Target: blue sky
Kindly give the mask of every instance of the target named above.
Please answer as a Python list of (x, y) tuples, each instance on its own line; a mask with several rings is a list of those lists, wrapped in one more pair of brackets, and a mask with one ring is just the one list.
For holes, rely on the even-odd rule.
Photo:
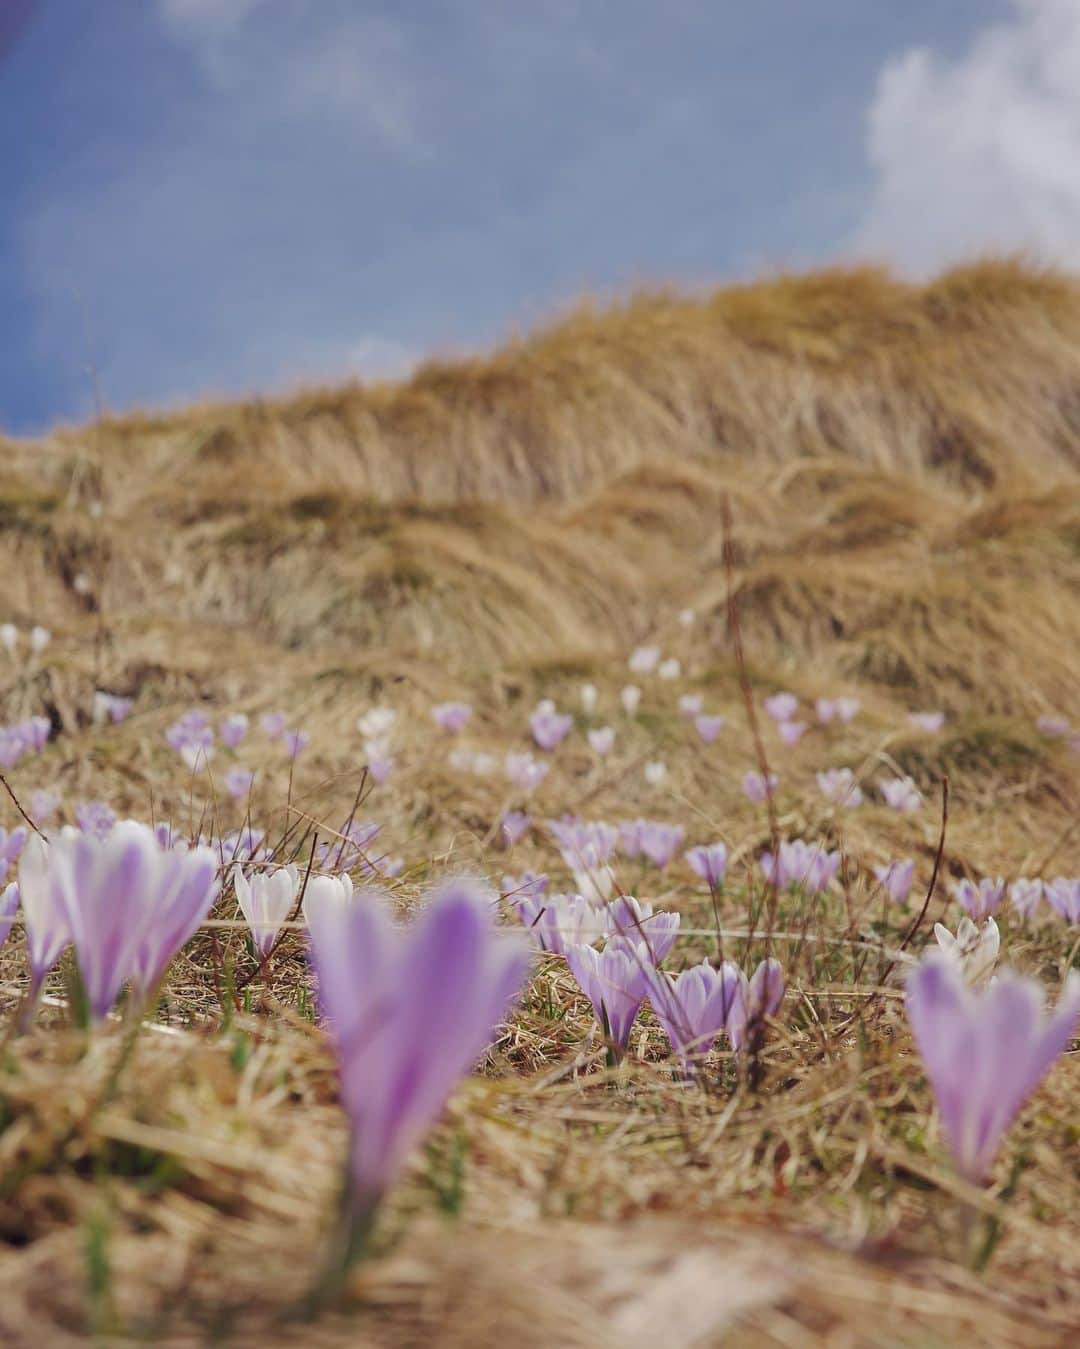
[(481, 347), (553, 313), (582, 292), (607, 294), (637, 282), (707, 283), (847, 257), (876, 257), (917, 273), (981, 248), (1026, 246), (1045, 256), (1080, 263), (1080, 5), (1057, 0), (499, 0), (0, 0), (0, 14), (34, 10), (19, 36), (6, 42), (0, 16), (0, 427), (23, 433), (89, 414), (91, 358), (108, 408), (175, 404), (195, 396), (283, 389), (298, 382), (399, 372), (425, 353)]

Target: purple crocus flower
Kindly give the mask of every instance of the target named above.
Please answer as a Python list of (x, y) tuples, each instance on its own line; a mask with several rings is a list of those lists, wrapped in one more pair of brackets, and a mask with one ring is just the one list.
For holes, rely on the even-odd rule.
[(806, 723), (792, 720), (785, 720), (778, 723), (778, 732), (784, 743), (790, 747), (796, 745), (801, 739), (807, 729)]
[(790, 720), (795, 716), (798, 709), (798, 698), (789, 692), (779, 692), (765, 699), (764, 706), (767, 713), (776, 723), (782, 723)]
[(827, 724), (831, 723), (836, 715), (836, 705), (835, 700), (831, 699), (820, 698), (815, 701), (815, 709), (819, 722), (823, 724)]
[(204, 917), (212, 898), (216, 866), (210, 850), (162, 850), (149, 826), (129, 820), (118, 823), (104, 840), (67, 827), (46, 844), (32, 839), (24, 856), (31, 864), (20, 869), (20, 885), (29, 931), (32, 924), (27, 899), (39, 910), (49, 910), (50, 952), (31, 957), (36, 979), (51, 954), (53, 962), (69, 938), (74, 946), (91, 1019), (100, 1021), (113, 1005), (123, 984), (129, 977), (149, 981), (160, 975), (177, 947)]
[(942, 729), (945, 719), (944, 713), (939, 711), (929, 711), (927, 712), (913, 712), (909, 714), (908, 720), (911, 725), (927, 734), (937, 734)]
[(728, 861), (728, 851), (722, 841), (714, 844), (697, 846), (687, 851), (684, 857), (692, 869), (709, 887), (713, 891), (719, 891), (723, 887)]
[(19, 887), (16, 882), (9, 882), (0, 893), (0, 945), (4, 942), (10, 933), (19, 906), (20, 898)]
[(441, 728), (451, 734), (459, 734), (472, 717), (472, 708), (470, 704), (460, 701), (452, 701), (432, 706), (432, 717)]
[(1053, 737), (1061, 737), (1067, 735), (1070, 729), (1070, 724), (1067, 719), (1056, 715), (1043, 715), (1038, 718), (1036, 723), (1037, 727), (1043, 734)]
[(829, 852), (821, 846), (812, 847), (801, 840), (780, 843), (778, 858), (771, 853), (764, 853), (759, 861), (765, 879), (779, 888), (800, 887), (813, 895), (826, 889), (839, 870), (841, 859), (839, 851)]
[(170, 747), (179, 752), (186, 747), (200, 746), (207, 749), (213, 745), (214, 734), (205, 713), (198, 709), (191, 709), (165, 730), (165, 738)]
[(1039, 908), (1044, 892), (1044, 885), (1041, 880), (1020, 877), (1011, 882), (1008, 888), (1009, 899), (1017, 913), (1025, 920), (1030, 920)]
[(647, 972), (648, 995), (655, 1015), (679, 1060), (684, 1073), (692, 1073), (697, 1063), (710, 1052), (717, 1038), (727, 1027), (732, 1010), (744, 996), (745, 975), (732, 962), (724, 962), (717, 970), (707, 960), (674, 976), (651, 968)]
[(659, 870), (663, 871), (673, 858), (683, 843), (685, 830), (680, 826), (656, 821), (642, 821), (639, 837), (641, 852)]
[(507, 810), (501, 817), (499, 827), (499, 836), (506, 847), (513, 847), (527, 832), (531, 824), (531, 817), (523, 811)]
[(519, 878), (506, 873), (502, 878), (501, 885), (502, 894), (515, 906), (519, 900), (540, 899), (546, 894), (549, 882), (546, 874), (537, 874), (531, 871), (526, 871)]
[(281, 742), (290, 758), (294, 758), (306, 749), (310, 742), (310, 736), (301, 729), (292, 729), (284, 732), (281, 738)]
[(922, 805), (922, 797), (911, 777), (901, 777), (881, 784), (881, 792), (887, 806), (894, 810), (904, 813), (909, 813), (919, 810)]
[(28, 751), (35, 752), (40, 752), (48, 742), (51, 732), (51, 722), (48, 717), (36, 715), (19, 725), (16, 729), (21, 736)]
[(786, 986), (782, 967), (779, 961), (771, 957), (761, 962), (749, 980), (741, 973), (740, 996), (735, 999), (730, 1008), (727, 1024), (729, 1038), (736, 1053), (759, 1048), (763, 1037), (765, 1020), (775, 1015), (782, 1002)]
[(279, 739), (286, 729), (287, 719), (286, 713), (279, 711), (263, 714), (260, 718), (260, 725), (264, 733), (272, 740)]
[(634, 896), (619, 896), (607, 904), (604, 909), (611, 932), (615, 937), (632, 941), (644, 947), (650, 964), (657, 965), (663, 961), (677, 938), (681, 924), (681, 914), (669, 911), (654, 911), (650, 902), (637, 900)]
[(225, 788), (229, 795), (235, 799), (246, 798), (251, 792), (255, 778), (255, 771), (241, 767), (234, 767), (224, 774), (222, 780)]
[(902, 859), (874, 866), (875, 879), (883, 886), (890, 899), (895, 903), (902, 904), (907, 900), (913, 884), (915, 865), (914, 860)]
[(374, 782), (378, 785), (382, 785), (389, 781), (393, 774), (395, 765), (395, 761), (384, 743), (369, 743), (364, 746), (364, 751), (367, 761), (366, 766), (369, 774)]
[(271, 953), (281, 927), (288, 917), (296, 900), (299, 884), (299, 873), (294, 863), (269, 872), (254, 872), (249, 878), (236, 866), (232, 875), (237, 902), (251, 930), (253, 946), (262, 960), (266, 960)]
[(942, 1118), (946, 1139), (959, 1173), (975, 1186), (984, 1183), (1003, 1139), (1015, 1117), (1074, 1036), (1080, 1016), (1080, 974), (1070, 970), (1053, 1013), (1046, 1011), (1044, 988), (1008, 969), (980, 991), (969, 988), (957, 963), (934, 954), (920, 963), (908, 977), (904, 1006)]
[(864, 799), (862, 790), (855, 781), (853, 771), (849, 768), (840, 768), (816, 773), (817, 786), (827, 800), (839, 806), (853, 808), (860, 806)]
[(742, 780), (742, 787), (745, 795), (753, 802), (757, 804), (764, 802), (767, 796), (774, 794), (779, 782), (778, 776), (774, 773), (769, 773), (767, 778), (759, 772), (751, 771), (745, 774)]
[(984, 877), (976, 884), (966, 878), (952, 884), (951, 888), (954, 896), (975, 922), (978, 923), (997, 911), (1006, 895), (1006, 884), (1005, 879)]
[(118, 696), (103, 690), (97, 690), (94, 695), (93, 710), (93, 721), (98, 725), (108, 720), (117, 723), (121, 722), (129, 715), (133, 705), (133, 699), (129, 697)]
[(694, 724), (698, 734), (703, 743), (712, 744), (717, 738), (725, 723), (725, 718), (721, 715), (711, 715), (703, 714), (695, 717)]
[(573, 717), (569, 714), (561, 714), (546, 708), (538, 708), (530, 717), (530, 727), (533, 738), (538, 747), (545, 751), (552, 751), (566, 738), (573, 726)]
[(70, 926), (62, 895), (49, 868), (47, 846), (43, 838), (35, 834), (29, 840), (20, 858), (18, 883), (25, 924), (30, 972), (30, 1001), (34, 1001), (45, 978), (71, 941)]
[(1080, 924), (1080, 878), (1072, 878), (1058, 877), (1047, 883), (1045, 890), (1046, 896), (1053, 909), (1069, 924)]
[(505, 755), (504, 770), (507, 778), (522, 791), (530, 793), (540, 785), (549, 772), (550, 764), (535, 759), (531, 753), (510, 751)]
[(615, 731), (611, 726), (593, 729), (587, 731), (587, 739), (590, 747), (594, 753), (601, 757), (606, 756), (613, 749), (615, 738)]
[(605, 913), (579, 894), (561, 894), (550, 896), (519, 896), (510, 900), (538, 947), (552, 954), (564, 955), (570, 946), (590, 944), (610, 933), (610, 925)]
[(75, 808), (76, 823), (83, 833), (101, 839), (107, 837), (116, 824), (117, 818), (116, 814), (108, 804), (99, 800), (78, 803)]
[(456, 882), (437, 891), (417, 920), (405, 928), (394, 923), (377, 892), (359, 892), (346, 904), (319, 904), (308, 915), (321, 1011), (332, 1040), (340, 1071), (342, 1103), (352, 1128), (349, 1165), (353, 1221), (360, 1227), (368, 1222), (381, 1197), (441, 1111), (453, 1087), (485, 1051), (502, 1019), (519, 995), (528, 971), (531, 955), (524, 939), (496, 929), (490, 895), (471, 882)]
[(649, 674), (655, 670), (660, 660), (661, 654), (659, 647), (651, 645), (643, 645), (634, 649), (628, 661), (628, 667), (632, 674)]
[(614, 1062), (620, 1061), (624, 1057), (632, 1026), (648, 990), (648, 971), (652, 963), (643, 945), (618, 937), (610, 939), (601, 953), (588, 945), (569, 946), (565, 952), (565, 959), (581, 990), (592, 1005), (594, 1013), (608, 1040)]
[(640, 819), (632, 821), (624, 821), (618, 825), (618, 847), (623, 856), (631, 861), (641, 856), (641, 835), (646, 822)]
[(25, 826), (20, 826), (10, 832), (0, 826), (0, 863), (7, 865), (17, 860), (26, 844), (28, 837), (28, 831)]
[(222, 741), (229, 749), (236, 749), (245, 738), (249, 728), (249, 717), (240, 711), (229, 715), (222, 719), (219, 726), (219, 733)]

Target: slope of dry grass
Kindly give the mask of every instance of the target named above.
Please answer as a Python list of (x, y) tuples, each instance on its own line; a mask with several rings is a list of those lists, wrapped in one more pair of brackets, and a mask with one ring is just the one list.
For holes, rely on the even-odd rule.
[[(729, 580), (738, 603), (751, 688), (861, 697), (864, 711), (852, 726), (813, 729), (793, 751), (768, 736), (783, 835), (828, 839), (851, 859), (844, 884), (820, 913), (783, 912), (790, 993), (755, 1094), (720, 1054), (710, 1094), (672, 1084), (657, 1027), (643, 1020), (631, 1066), (614, 1081), (564, 966), (547, 962), (483, 1074), (464, 1089), (386, 1215), (385, 1254), (357, 1277), (358, 1312), (287, 1332), (278, 1323), (308, 1282), (327, 1217), (343, 1135), (331, 1064), (312, 1025), (303, 939), (290, 935), (263, 989), (241, 932), (228, 925), (200, 937), (177, 967), (158, 1029), (143, 1032), (114, 1089), (104, 1090), (124, 1044), (119, 1029), (91, 1048), (50, 1008), (47, 1031), (6, 1043), (0, 1142), (0, 1325), (5, 1344), (102, 1342), (376, 1344), (801, 1344), (1066, 1343), (1075, 1327), (1078, 1063), (1064, 1061), (1013, 1135), (989, 1195), (974, 1196), (950, 1174), (894, 984), (874, 992), (910, 915), (888, 914), (868, 877), (871, 865), (907, 852), (927, 885), (940, 829), (933, 805), (909, 819), (875, 804), (842, 814), (821, 800), (813, 771), (848, 764), (868, 788), (902, 770), (935, 802), (945, 773), (953, 790), (943, 876), (1080, 872), (1078, 755), (1033, 727), (1044, 712), (1080, 719), (1080, 290), (1071, 279), (988, 262), (916, 288), (871, 271), (817, 273), (690, 299), (661, 294), (579, 312), (486, 358), (429, 364), (407, 383), (128, 418), (0, 447), (0, 620), (47, 623), (55, 637), (44, 659), (1, 663), (4, 720), (47, 710), (58, 733), (40, 760), (9, 775), (21, 800), (41, 783), (142, 816), (235, 827), (245, 810), (177, 763), (161, 733), (185, 708), (287, 710), (313, 737), (292, 778), (279, 750), (253, 737), (243, 761), (259, 772), (252, 813), (278, 835), (300, 816), (334, 829), (349, 811), (362, 766), (355, 716), (380, 700), (398, 709), (397, 772), (364, 806), (408, 865), (397, 891), (405, 902), (449, 866), (490, 875), (553, 867), (553, 851), (536, 830), (507, 858), (492, 845), (499, 812), (517, 801), (504, 779), (454, 772), (427, 715), (432, 702), (464, 695), (477, 707), (467, 743), (496, 754), (525, 744), (525, 717), (540, 696), (575, 708), (581, 680), (596, 682), (619, 748), (601, 765), (575, 735), (530, 804), (533, 816), (663, 817), (731, 847), (733, 879), (720, 916), (726, 931), (742, 932), (769, 823), (738, 787), (755, 758), (727, 622)], [(1052, 986), (1077, 956), (1062, 925), (1001, 919), (1007, 958)], [(684, 662), (678, 683), (649, 682), (636, 720), (617, 711), (629, 647), (648, 637)], [(684, 866), (657, 878), (628, 870), (619, 880), (706, 933), (715, 916)], [(987, 1279), (959, 1261), (967, 1200), (1000, 1219), (1002, 1235)], [(715, 746), (700, 746), (675, 708), (682, 691), (699, 691), (729, 722)], [(135, 696), (135, 714), (118, 728), (89, 725), (94, 688)], [(23, 980), (20, 940), (0, 950), (7, 1005)], [(949, 717), (938, 738), (915, 733), (905, 713), (939, 706)], [(723, 503), (730, 502), (735, 567), (723, 568)], [(669, 764), (663, 788), (648, 787), (640, 767), (654, 757)], [(235, 1008), (221, 971), (250, 982)], [(760, 954), (760, 941), (728, 938), (740, 959)], [(940, 889), (928, 917), (957, 917)], [(705, 935), (686, 939), (686, 957), (712, 949)]]

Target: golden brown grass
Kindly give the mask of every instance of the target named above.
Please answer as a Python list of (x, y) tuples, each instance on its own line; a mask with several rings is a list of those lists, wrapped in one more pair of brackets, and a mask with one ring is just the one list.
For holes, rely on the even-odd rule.
[[(521, 1345), (1067, 1343), (1077, 1324), (1077, 1056), (1063, 1062), (1011, 1136), (988, 1196), (973, 1196), (951, 1175), (892, 982), (871, 998), (909, 915), (887, 914), (866, 879), (871, 864), (907, 852), (926, 886), (938, 836), (934, 808), (904, 819), (876, 805), (838, 814), (816, 792), (814, 769), (848, 764), (868, 786), (903, 770), (934, 800), (946, 772), (953, 787), (944, 874), (1050, 875), (1080, 871), (1078, 758), (1032, 725), (1046, 711), (1080, 717), (1080, 291), (1071, 279), (988, 262), (914, 288), (872, 271), (818, 273), (693, 298), (647, 295), (606, 311), (587, 308), (484, 359), (429, 364), (406, 384), (312, 392), (276, 401), (125, 418), (0, 448), (0, 547), (7, 617), (54, 628), (48, 660), (6, 667), (4, 719), (47, 708), (63, 730), (40, 761), (11, 775), (21, 798), (40, 780), (140, 815), (237, 825), (243, 812), (177, 766), (161, 732), (186, 707), (287, 709), (313, 736), (286, 803), (286, 765), (257, 736), (243, 758), (264, 772), (253, 814), (279, 833), (300, 812), (333, 829), (349, 810), (361, 768), (354, 718), (375, 700), (399, 709), (398, 775), (364, 808), (407, 862), (403, 902), (444, 869), (551, 868), (553, 852), (535, 833), (507, 859), (491, 848), (492, 824), (513, 797), (504, 780), (454, 774), (427, 717), (431, 702), (464, 695), (477, 705), (468, 743), (495, 752), (524, 742), (524, 718), (541, 695), (575, 707), (579, 682), (591, 678), (620, 733), (616, 755), (599, 767), (576, 736), (531, 804), (537, 819), (574, 809), (590, 819), (655, 815), (685, 824), (691, 842), (723, 838), (734, 854), (723, 928), (744, 932), (754, 861), (770, 830), (738, 785), (755, 760), (727, 625), (721, 509), (730, 500), (746, 674), (757, 692), (858, 693), (865, 711), (850, 727), (811, 731), (794, 751), (766, 742), (781, 777), (780, 832), (842, 845), (850, 881), (819, 915), (783, 911), (777, 940), (793, 986), (766, 1056), (763, 1089), (752, 1094), (721, 1054), (710, 1094), (672, 1083), (658, 1030), (644, 1018), (629, 1067), (613, 1080), (563, 966), (547, 963), (481, 1076), (465, 1087), (385, 1215), (383, 1254), (356, 1278), (356, 1309), (299, 1329), (278, 1323), (312, 1278), (344, 1138), (331, 1065), (311, 1022), (302, 938), (287, 938), (265, 990), (237, 929), (202, 935), (175, 969), (157, 1029), (143, 1031), (111, 1094), (103, 1093), (124, 1041), (119, 1027), (90, 1046), (50, 1007), (38, 1034), (5, 1044), (0, 1143), (0, 1337), (13, 1344), (101, 1342)], [(1076, 957), (1061, 925), (1002, 920), (1006, 957), (1053, 987)], [(649, 636), (684, 660), (679, 684), (650, 684), (634, 723), (616, 711), (629, 646)], [(713, 912), (681, 863), (643, 894), (705, 932)], [(985, 1278), (960, 1260), (968, 1201), (1001, 1220), (1001, 1239)], [(690, 688), (729, 719), (714, 747), (697, 745), (674, 704)], [(136, 713), (117, 729), (87, 724), (94, 687), (136, 696)], [(0, 954), (8, 1007), (22, 980), (21, 942), (14, 936)], [(916, 734), (904, 714), (940, 706), (949, 716), (940, 738)], [(219, 986), (225, 966), (250, 983), (237, 1011)], [(657, 756), (670, 768), (662, 790), (646, 786), (640, 765)], [(763, 947), (728, 935), (728, 952), (742, 957)], [(957, 916), (940, 891), (928, 917)], [(700, 615), (688, 633), (675, 620), (684, 605)], [(687, 956), (712, 949), (705, 935), (684, 942)]]

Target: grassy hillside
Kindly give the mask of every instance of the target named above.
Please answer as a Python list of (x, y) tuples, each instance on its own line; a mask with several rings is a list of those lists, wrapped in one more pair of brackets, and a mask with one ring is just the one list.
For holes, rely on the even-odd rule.
[[(948, 1169), (904, 1022), (887, 959), (916, 913), (889, 914), (872, 882), (871, 865), (909, 854), (925, 894), (939, 843), (941, 780), (952, 785), (941, 880), (911, 949), (920, 950), (934, 918), (957, 919), (945, 882), (976, 875), (1045, 877), (1080, 873), (1080, 751), (1035, 724), (1049, 714), (1080, 722), (1080, 286), (1070, 278), (989, 261), (914, 287), (875, 271), (827, 271), (694, 296), (640, 295), (607, 309), (588, 306), (485, 357), (427, 363), (409, 381), (106, 420), (30, 442), (0, 441), (0, 620), (52, 629), (48, 651), (0, 659), (4, 722), (44, 712), (54, 736), (39, 759), (3, 770), (22, 805), (43, 785), (62, 794), (61, 819), (87, 798), (197, 834), (239, 826), (250, 804), (226, 799), (218, 773), (192, 774), (166, 747), (162, 732), (186, 709), (287, 713), (312, 739), (295, 764), (254, 735), (240, 757), (258, 775), (250, 813), (290, 849), (308, 824), (330, 837), (348, 814), (365, 766), (356, 717), (376, 703), (395, 708), (394, 775), (361, 806), (406, 865), (395, 891), (408, 905), (428, 878), (463, 867), (490, 877), (560, 867), (539, 822), (569, 811), (590, 819), (663, 818), (730, 847), (733, 881), (717, 916), (681, 861), (659, 877), (627, 864), (620, 885), (684, 916), (690, 959), (706, 954), (711, 924), (744, 934), (755, 899), (755, 860), (773, 834), (826, 840), (850, 861), (827, 906), (777, 914), (790, 991), (756, 1093), (725, 1067), (710, 1094), (673, 1087), (656, 1025), (644, 1020), (629, 1069), (612, 1079), (565, 967), (548, 961), (484, 1074), (463, 1091), (389, 1214), (387, 1255), (361, 1273), (362, 1321), (330, 1318), (294, 1342), (398, 1344), (577, 1344), (792, 1344), (1065, 1343), (1076, 1316), (1079, 1063), (1068, 1057), (1018, 1127), (990, 1198), (975, 1197)], [(0, 1335), (9, 1343), (73, 1343), (86, 1333), (262, 1344), (301, 1289), (331, 1201), (343, 1130), (331, 1066), (312, 1024), (303, 935), (290, 934), (264, 987), (227, 892), (217, 918), (178, 965), (160, 1019), (110, 1086), (121, 1034), (89, 1051), (54, 1006), (50, 1031), (8, 1040), (0, 1153)], [(468, 747), (498, 756), (527, 744), (527, 715), (544, 696), (576, 712), (583, 681), (598, 686), (599, 712), (576, 726), (616, 725), (617, 751), (600, 762), (575, 733), (528, 804), (536, 826), (508, 857), (497, 847), (499, 813), (521, 802), (503, 776), (462, 772), (429, 719), (433, 702), (464, 697), (475, 705)], [(813, 727), (789, 749), (764, 720), (764, 752), (781, 777), (775, 824), (739, 787), (760, 756), (744, 705), (777, 691), (862, 700), (852, 724)], [(1001, 914), (1003, 958), (1053, 985), (1076, 960), (1076, 929)], [(1002, 1230), (986, 1280), (956, 1259), (963, 1201), (974, 1199)], [(822, 799), (814, 773), (849, 765), (872, 802), (845, 813)], [(629, 675), (628, 652), (648, 640), (682, 662), (673, 682)], [(715, 745), (701, 744), (676, 705), (689, 692), (728, 720)], [(877, 785), (910, 774), (926, 799), (913, 817), (883, 808)], [(133, 715), (115, 727), (92, 722), (95, 690), (134, 698)], [(25, 984), (18, 933), (0, 951), (9, 1009)], [(633, 678), (645, 690), (637, 717), (621, 712), (618, 690)], [(918, 732), (908, 712), (943, 711), (940, 735)], [(759, 936), (729, 939), (742, 959), (761, 954)], [(746, 657), (738, 662), (729, 619), (734, 604)], [(660, 786), (642, 775), (654, 759), (668, 766)]]

